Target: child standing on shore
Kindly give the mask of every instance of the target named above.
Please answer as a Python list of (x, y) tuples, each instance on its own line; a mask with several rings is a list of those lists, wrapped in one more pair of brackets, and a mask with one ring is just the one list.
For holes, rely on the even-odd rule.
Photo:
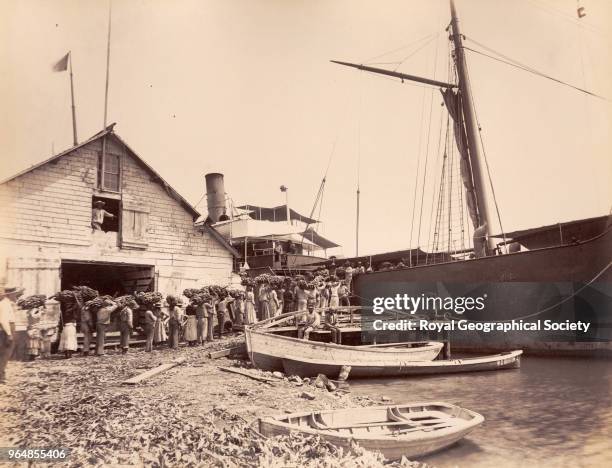
[(41, 334), (39, 327), (43, 308), (39, 307), (28, 310), (27, 343), (27, 349), (29, 360), (35, 360), (39, 355), (40, 350)]

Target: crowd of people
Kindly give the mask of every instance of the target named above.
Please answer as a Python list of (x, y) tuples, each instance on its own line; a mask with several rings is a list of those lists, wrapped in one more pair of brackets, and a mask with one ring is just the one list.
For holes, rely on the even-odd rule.
[[(352, 281), (354, 275), (365, 271), (361, 265), (355, 268), (348, 262), (342, 267), (338, 269), (333, 261), (328, 268), (322, 268), (309, 273), (290, 276), (280, 276), (264, 274), (252, 279), (245, 278), (242, 283), (247, 289), (247, 302), (250, 303), (254, 318), (259, 321), (269, 319), (286, 312), (293, 312), (307, 309), (307, 305), (310, 301), (317, 308), (331, 308), (350, 305)], [(252, 317), (247, 323), (254, 323)]]
[[(214, 286), (183, 290), (183, 297), (152, 292), (142, 292), (116, 297), (101, 294), (87, 286), (77, 286), (69, 290), (63, 290), (48, 298), (41, 294), (21, 299), (23, 288), (0, 288), (0, 380), (4, 381), (4, 369), (13, 349), (15, 332), (15, 319), (18, 308), (27, 311), (27, 354), (30, 360), (49, 357), (58, 340), (57, 351), (69, 359), (78, 351), (77, 330), (82, 334), (81, 355), (88, 356), (93, 345), (95, 355), (104, 356), (108, 331), (118, 330), (121, 353), (127, 353), (135, 330), (144, 337), (145, 351), (149, 352), (158, 347), (166, 346), (176, 349), (183, 340), (190, 346), (202, 345), (219, 337), (235, 326), (250, 325), (275, 317), (286, 312), (304, 311), (299, 336), (307, 340), (312, 330), (323, 326), (336, 332), (334, 308), (350, 305), (351, 290), (354, 274), (366, 272), (362, 265), (353, 266), (348, 262), (338, 268), (333, 261), (327, 267), (303, 275), (283, 276), (263, 274), (251, 279), (244, 274), (242, 281), (243, 289)], [(56, 299), (60, 304), (60, 323), (43, 319), (47, 299)], [(321, 308), (333, 311), (322, 318), (316, 310)]]

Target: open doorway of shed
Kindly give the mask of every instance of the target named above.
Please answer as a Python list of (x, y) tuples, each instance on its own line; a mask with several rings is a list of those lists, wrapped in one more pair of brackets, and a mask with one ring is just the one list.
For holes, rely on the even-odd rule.
[(151, 292), (155, 290), (155, 275), (154, 266), (146, 265), (122, 264), (118, 263), (74, 261), (67, 260), (61, 262), (61, 290), (70, 289), (74, 286), (85, 285), (97, 290), (102, 295), (106, 294), (114, 296), (131, 294), (135, 291)]

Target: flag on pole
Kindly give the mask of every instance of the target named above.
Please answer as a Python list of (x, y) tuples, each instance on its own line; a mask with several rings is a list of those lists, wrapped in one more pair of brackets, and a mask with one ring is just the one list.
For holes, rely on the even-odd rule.
[(57, 72), (66, 71), (68, 67), (68, 61), (70, 53), (69, 51), (65, 56), (60, 59), (53, 67), (53, 71)]

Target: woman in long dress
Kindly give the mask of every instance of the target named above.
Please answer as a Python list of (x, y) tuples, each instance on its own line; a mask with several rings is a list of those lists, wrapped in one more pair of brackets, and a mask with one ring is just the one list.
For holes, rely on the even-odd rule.
[(269, 293), (269, 303), (270, 317), (275, 317), (278, 313), (279, 308), (280, 304), (279, 302), (277, 293), (275, 289), (271, 287)]
[(189, 344), (189, 346), (194, 346), (198, 339), (197, 327), (196, 310), (196, 306), (189, 304), (186, 309), (186, 313), (187, 319), (184, 332), (184, 338)]
[(236, 294), (235, 300), (232, 306), (233, 311), (234, 315), (234, 325), (242, 326), (244, 322), (244, 297), (242, 292)]
[(267, 319), (271, 317), (270, 312), (270, 290), (269, 286), (265, 285), (260, 289), (259, 299), (260, 303), (260, 309), (259, 314), (262, 321)]
[(257, 322), (255, 311), (255, 299), (253, 289), (251, 286), (249, 286), (246, 293), (245, 308), (245, 318), (246, 324), (253, 324)]
[(157, 318), (154, 328), (154, 336), (153, 340), (154, 344), (158, 344), (165, 343), (168, 339), (166, 331), (166, 327), (165, 322), (168, 318), (168, 314), (162, 310), (162, 306), (160, 302), (154, 306), (154, 313)]
[(66, 358), (71, 358), (73, 352), (77, 350), (76, 322), (77, 308), (77, 303), (73, 304), (66, 304), (62, 306), (63, 310), (61, 314), (63, 324), (63, 328), (60, 337), (60, 341), (58, 351), (64, 352)]

